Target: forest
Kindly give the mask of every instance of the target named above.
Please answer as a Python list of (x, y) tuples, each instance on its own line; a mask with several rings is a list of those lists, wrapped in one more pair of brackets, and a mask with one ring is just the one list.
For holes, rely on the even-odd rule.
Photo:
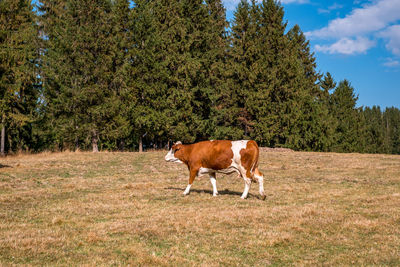
[(226, 12), (221, 0), (134, 0), (39, 0), (33, 4), (30, 0), (1, 0), (0, 5), (0, 101), (1, 155), (23, 152), (30, 152), (75, 150), (110, 151), (131, 151), (166, 148), (170, 142), (179, 140), (185, 143), (211, 139), (255, 139), (260, 146), (288, 148), (301, 151), (380, 153), (400, 154), (400, 110), (395, 107), (361, 107), (357, 105), (358, 97), (349, 80), (336, 81), (328, 70), (319, 71), (308, 40), (298, 25), (288, 29), (284, 16), (284, 7), (276, 0), (265, 0), (260, 2), (243, 0), (237, 5), (232, 22), (226, 20)]

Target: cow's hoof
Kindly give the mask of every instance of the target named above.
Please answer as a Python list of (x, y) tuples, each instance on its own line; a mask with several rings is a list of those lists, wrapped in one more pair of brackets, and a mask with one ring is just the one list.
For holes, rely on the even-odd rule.
[(213, 197), (217, 197), (218, 195), (218, 193), (214, 194), (213, 193)]
[(266, 195), (263, 195), (259, 198), (264, 201), (266, 199)]
[(245, 200), (246, 198), (247, 197), (241, 196), (241, 199)]

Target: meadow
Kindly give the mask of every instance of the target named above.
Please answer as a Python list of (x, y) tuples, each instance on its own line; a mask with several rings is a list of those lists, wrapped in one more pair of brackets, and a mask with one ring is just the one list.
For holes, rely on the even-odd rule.
[(0, 159), (0, 265), (65, 266), (110, 266), (114, 265), (149, 266), (267, 266), (313, 266), (317, 265), (344, 266), (400, 266), (400, 156), (387, 155), (292, 152), (262, 152), (260, 156), (260, 170), (264, 173), (266, 197), (265, 201), (258, 199), (258, 184), (252, 184), (248, 200), (239, 199), (244, 187), (243, 180), (235, 175), (217, 175), (217, 185), (220, 195), (214, 198), (208, 176), (196, 178), (189, 196), (181, 196), (187, 184), (188, 170), (184, 165), (164, 162), (165, 151), (140, 153), (104, 152), (99, 153), (77, 152), (51, 153), (11, 156)]

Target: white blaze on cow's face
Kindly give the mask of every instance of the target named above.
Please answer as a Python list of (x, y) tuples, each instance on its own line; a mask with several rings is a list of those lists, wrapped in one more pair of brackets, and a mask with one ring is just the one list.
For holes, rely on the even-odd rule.
[(174, 152), (172, 148), (167, 154), (165, 157), (165, 160), (168, 162), (179, 162), (181, 161), (174, 156)]
[[(182, 161), (175, 157), (175, 151), (176, 153), (175, 144), (170, 150), (165, 157), (165, 160), (168, 162), (175, 162), (182, 163)], [(177, 142), (176, 144), (181, 144), (181, 142)]]

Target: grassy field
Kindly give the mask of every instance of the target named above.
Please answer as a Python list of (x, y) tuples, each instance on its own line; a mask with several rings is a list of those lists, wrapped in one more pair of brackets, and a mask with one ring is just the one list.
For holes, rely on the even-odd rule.
[(264, 175), (267, 200), (258, 200), (258, 184), (253, 184), (248, 200), (240, 200), (244, 185), (243, 180), (235, 175), (217, 175), (218, 197), (212, 197), (212, 189), (208, 176), (196, 178), (190, 196), (183, 197), (182, 193), (187, 183), (188, 170), (183, 165), (164, 162), (164, 152), (130, 153), (71, 153), (8, 156), (0, 161), (0, 265), (81, 265), (94, 266), (127, 265), (138, 266), (159, 265), (164, 266), (191, 265), (214, 266), (280, 266), (294, 265), (299, 266), (400, 265), (400, 156), (321, 153), (279, 152), (261, 152), (260, 168)]

